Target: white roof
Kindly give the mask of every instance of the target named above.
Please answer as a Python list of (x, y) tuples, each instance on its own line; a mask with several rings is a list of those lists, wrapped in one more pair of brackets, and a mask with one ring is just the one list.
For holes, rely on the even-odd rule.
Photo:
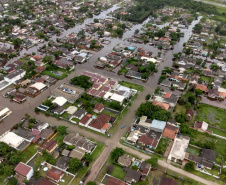
[(14, 147), (12, 148), (17, 148), (24, 140), (25, 139), (21, 137), (12, 132), (7, 132), (0, 137), (0, 142), (3, 142), (9, 145), (10, 146)]
[(107, 92), (104, 96), (103, 98), (106, 100), (107, 99), (112, 96), (113, 93), (109, 92)]
[(226, 89), (225, 89), (221, 87), (219, 87), (218, 90), (220, 92), (225, 92), (226, 94)]
[(205, 131), (208, 129), (208, 124), (207, 123), (203, 121), (202, 124), (201, 128), (204, 132)]
[(61, 97), (54, 98), (56, 99), (52, 101), (52, 103), (56, 103), (57, 105), (62, 106), (67, 102), (67, 98), (66, 100), (65, 98), (60, 96)]
[(0, 117), (9, 111), (10, 111), (7, 107), (3, 109), (0, 111)]
[(173, 159), (171, 158), (174, 157), (176, 159), (184, 160), (186, 152), (186, 148), (188, 147), (189, 141), (190, 139), (188, 137), (185, 137), (181, 138), (175, 138), (172, 148), (168, 157), (169, 160)]
[(109, 99), (114, 100), (121, 103), (121, 101), (122, 103), (125, 98), (124, 96), (119, 95), (115, 93), (111, 96), (111, 98)]
[(77, 111), (78, 108), (74, 106), (69, 106), (66, 110), (67, 113), (72, 115), (73, 114)]
[(31, 87), (33, 87), (39, 90), (39, 91), (45, 88), (47, 86), (45, 84), (40, 82), (36, 82), (36, 83), (30, 86)]
[(141, 59), (142, 60), (146, 60), (150, 62), (156, 63), (158, 61), (154, 58), (150, 58), (142, 56)]

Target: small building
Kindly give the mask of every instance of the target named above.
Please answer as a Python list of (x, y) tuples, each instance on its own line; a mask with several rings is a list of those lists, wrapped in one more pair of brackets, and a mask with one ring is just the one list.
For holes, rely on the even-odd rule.
[(107, 181), (106, 185), (126, 185), (126, 183), (125, 182), (120, 180), (113, 177), (109, 177)]
[(43, 145), (39, 148), (42, 150), (46, 150), (48, 153), (52, 153), (58, 146), (57, 142), (54, 140), (50, 140), (48, 141)]
[(98, 103), (98, 105), (97, 103), (93, 109), (93, 113), (94, 112), (98, 114), (100, 114), (104, 109), (104, 105), (102, 103)]
[(25, 180), (30, 180), (30, 179), (33, 175), (34, 173), (33, 168), (27, 165), (22, 162), (21, 162), (15, 167), (14, 171), (15, 171), (17, 175), (22, 176), (20, 177), (27, 179)]
[(202, 132), (206, 132), (208, 128), (208, 123), (207, 123), (203, 121), (196, 121), (194, 125), (194, 128), (197, 130)]
[(157, 120), (154, 119), (151, 124), (151, 128), (150, 126), (151, 130), (153, 130), (157, 132), (163, 132), (164, 129), (166, 125), (166, 122)]
[(204, 93), (207, 93), (208, 91), (208, 90), (207, 86), (199, 84), (196, 84), (195, 89), (199, 89), (200, 90)]
[(50, 169), (47, 173), (47, 177), (51, 180), (52, 180), (57, 183), (61, 180), (60, 179), (64, 176), (64, 173), (61, 171), (55, 168)]
[(192, 109), (188, 109), (185, 114), (187, 115), (188, 120), (191, 120), (193, 117), (194, 113)]
[(178, 134), (179, 128), (177, 127), (167, 123), (163, 132), (162, 136), (170, 139), (173, 140), (175, 139), (177, 132)]
[(152, 102), (153, 105), (158, 106), (163, 109), (166, 110), (168, 110), (170, 106), (169, 104), (155, 100)]
[(6, 108), (0, 107), (0, 121), (1, 121), (11, 114), (13, 112), (10, 110), (6, 107)]
[(134, 159), (133, 157), (127, 154), (124, 154), (118, 158), (118, 163), (124, 166), (125, 167), (127, 167), (131, 165)]
[(162, 180), (160, 185), (177, 185), (178, 184), (176, 180), (170, 178), (164, 177)]
[(142, 175), (140, 171), (138, 171), (128, 168), (124, 168), (125, 173), (126, 171), (126, 177), (125, 175), (124, 181), (130, 184), (139, 182), (139, 179), (140, 181)]

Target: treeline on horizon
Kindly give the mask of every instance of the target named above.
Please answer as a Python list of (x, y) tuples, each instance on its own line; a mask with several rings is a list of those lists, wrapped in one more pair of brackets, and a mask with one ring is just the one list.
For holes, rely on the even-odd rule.
[[(193, 13), (202, 12), (200, 13), (205, 13), (209, 15), (212, 14), (217, 15), (221, 15), (221, 14), (214, 5), (207, 4), (200, 2), (199, 2), (192, 0), (134, 0), (138, 3), (135, 3), (136, 5), (129, 8), (128, 12), (129, 13), (125, 15), (125, 19), (129, 21), (136, 22), (141, 22), (145, 19), (150, 15), (154, 15), (155, 11), (159, 9), (166, 7), (164, 6), (178, 7), (186, 9), (192, 12)], [(119, 18), (120, 16), (118, 13), (117, 17)]]

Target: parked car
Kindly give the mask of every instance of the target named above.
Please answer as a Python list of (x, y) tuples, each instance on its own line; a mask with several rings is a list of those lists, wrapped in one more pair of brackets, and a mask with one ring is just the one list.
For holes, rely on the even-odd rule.
[(126, 127), (126, 125), (124, 125), (120, 128), (122, 129)]

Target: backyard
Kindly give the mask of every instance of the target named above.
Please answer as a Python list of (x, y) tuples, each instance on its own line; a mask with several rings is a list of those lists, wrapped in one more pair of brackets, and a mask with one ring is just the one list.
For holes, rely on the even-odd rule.
[(144, 90), (144, 87), (141, 85), (136, 84), (125, 81), (119, 81), (118, 83), (123, 86), (133, 89), (134, 89), (141, 92)]
[(21, 159), (22, 162), (26, 163), (37, 151), (39, 147), (39, 146), (32, 143), (25, 149), (25, 150), (20, 153)]

